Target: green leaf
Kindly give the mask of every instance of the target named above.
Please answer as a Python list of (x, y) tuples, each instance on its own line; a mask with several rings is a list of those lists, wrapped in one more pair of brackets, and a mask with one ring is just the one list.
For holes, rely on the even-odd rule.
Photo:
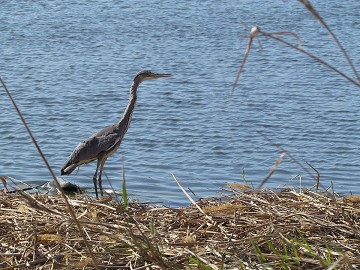
[(200, 260), (194, 257), (191, 257), (189, 258), (190, 262), (191, 262), (195, 264), (200, 268), (206, 270), (212, 270), (213, 268), (200, 261)]
[(122, 195), (124, 207), (125, 210), (128, 210), (128, 199), (126, 187), (125, 170), (124, 166), (124, 162), (123, 160), (122, 173), (123, 178), (122, 189)]
[(242, 178), (245, 184), (247, 185), (247, 181), (245, 177), (245, 171), (243, 166), (242, 171)]

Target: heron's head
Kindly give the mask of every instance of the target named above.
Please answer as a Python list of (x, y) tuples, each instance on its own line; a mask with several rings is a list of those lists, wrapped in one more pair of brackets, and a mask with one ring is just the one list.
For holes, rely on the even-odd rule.
[(141, 81), (150, 80), (161, 78), (169, 77), (171, 76), (170, 74), (166, 74), (156, 73), (149, 71), (141, 71), (137, 73), (134, 79), (134, 81), (143, 82)]

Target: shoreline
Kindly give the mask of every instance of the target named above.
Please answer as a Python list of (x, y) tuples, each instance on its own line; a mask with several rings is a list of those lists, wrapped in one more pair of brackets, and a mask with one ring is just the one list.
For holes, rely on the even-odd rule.
[(1, 217), (0, 238), (2, 245), (0, 251), (0, 269), (17, 269), (25, 266), (38, 267), (71, 267), (77, 269), (252, 269), (269, 267), (275, 269), (285, 267), (303, 269), (331, 269), (335, 266), (339, 269), (352, 269), (356, 265), (360, 265), (360, 196), (350, 196), (337, 198), (307, 190), (299, 191), (289, 188), (276, 192), (269, 190), (249, 190), (246, 186), (237, 184), (229, 187), (229, 193), (216, 198), (202, 199), (186, 207), (172, 208), (164, 206), (144, 204), (134, 201), (129, 203), (126, 211), (122, 204), (108, 196), (98, 200), (91, 196), (84, 194), (67, 197), (85, 234), (92, 254), (86, 249), (85, 242), (67, 211), (65, 204), (60, 196), (22, 193), (0, 195), (0, 212)]

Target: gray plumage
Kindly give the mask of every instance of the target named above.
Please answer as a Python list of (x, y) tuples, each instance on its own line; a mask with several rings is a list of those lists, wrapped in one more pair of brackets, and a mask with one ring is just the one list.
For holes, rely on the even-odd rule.
[[(97, 165), (93, 180), (97, 199), (98, 197), (97, 187), (99, 184), (101, 195), (103, 195), (101, 176), (107, 158), (113, 154), (118, 149), (125, 134), (126, 133), (131, 121), (132, 114), (134, 110), (137, 97), (137, 89), (141, 82), (164, 77), (170, 77), (170, 74), (164, 74), (154, 73), (150, 71), (139, 71), (134, 78), (130, 91), (130, 96), (128, 104), (122, 116), (118, 122), (112, 125), (108, 126), (92, 135), (92, 136), (78, 144), (66, 161), (61, 169), (61, 175), (69, 175), (79, 166), (97, 160)], [(99, 177), (97, 177), (99, 171)]]

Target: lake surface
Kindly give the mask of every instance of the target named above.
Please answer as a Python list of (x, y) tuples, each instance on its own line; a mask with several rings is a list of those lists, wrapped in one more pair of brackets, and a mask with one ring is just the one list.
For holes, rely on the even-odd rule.
[[(59, 175), (61, 166), (76, 145), (99, 129), (118, 120), (128, 101), (128, 90), (135, 74), (143, 69), (172, 74), (171, 78), (144, 82), (139, 88), (137, 105), (132, 122), (119, 150), (106, 162), (105, 171), (115, 188), (120, 190), (122, 181), (122, 161), (124, 160), (128, 193), (139, 200), (161, 202), (175, 206), (189, 203), (172, 178), (171, 173), (175, 174), (184, 188), (190, 187), (199, 197), (214, 196), (228, 183), (243, 182), (242, 173), (243, 168), (248, 182), (256, 186), (264, 179), (280, 154), (279, 150), (257, 132), (262, 133), (288, 151), (291, 156), (308, 169), (305, 160), (320, 172), (322, 186), (329, 187), (332, 183), (338, 192), (360, 194), (360, 89), (314, 61), (272, 40), (260, 37), (261, 45), (256, 41), (233, 97), (229, 94), (245, 50), (250, 28), (258, 24), (264, 32), (294, 31), (299, 35), (304, 48), (329, 62), (354, 79), (353, 73), (332, 40), (302, 5), (295, 1), (82, 1), (63, 0), (33, 2), (8, 0), (1, 4), (0, 27), (0, 73), (18, 104), (54, 171)], [(0, 104), (0, 175), (8, 175), (24, 181), (45, 181), (51, 178), (5, 93), (1, 89)], [(311, 1), (341, 41), (356, 66), (360, 68), (360, 2), (356, 0), (338, 2), (340, 1)], [(292, 160), (287, 157), (264, 186), (271, 187), (300, 185), (311, 186), (315, 180)], [(92, 163), (81, 167), (78, 173), (64, 178), (93, 191), (92, 177), (96, 164)], [(286, 40), (296, 43), (293, 38), (287, 36)]]

